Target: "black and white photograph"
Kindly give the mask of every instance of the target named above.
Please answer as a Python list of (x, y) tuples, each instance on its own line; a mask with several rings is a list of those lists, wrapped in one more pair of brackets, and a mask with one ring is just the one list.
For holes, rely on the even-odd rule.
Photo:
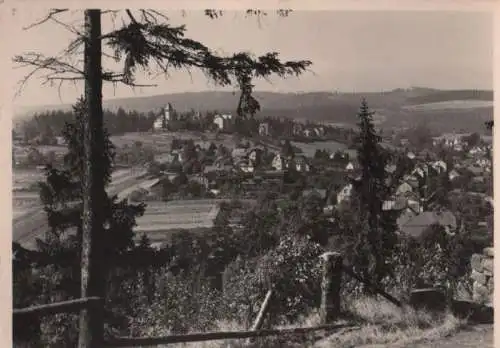
[(12, 347), (57, 347), (300, 348), (403, 348), (493, 348), (494, 245), (493, 241), (494, 7), (483, 1), (459, 8), (397, 9), (297, 8), (291, 0), (260, 6), (246, 0), (231, 8), (198, 1), (198, 9), (176, 1), (177, 7), (144, 8), (140, 1), (130, 8), (112, 9), (121, 3), (104, 1), (101, 8), (51, 8), (49, 2), (34, 5), (19, 1), (4, 5), (9, 51), (12, 113), (12, 169), (11, 312)]

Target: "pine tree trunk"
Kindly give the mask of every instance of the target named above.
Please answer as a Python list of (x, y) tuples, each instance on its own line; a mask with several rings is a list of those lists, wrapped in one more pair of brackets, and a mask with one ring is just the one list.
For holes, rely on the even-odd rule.
[[(101, 272), (98, 267), (101, 257), (99, 250), (100, 244), (97, 239), (101, 234), (103, 223), (102, 219), (104, 183), (99, 168), (103, 150), (102, 82), (101, 67), (101, 11), (95, 10), (85, 10), (85, 34), (86, 38), (84, 56), (85, 86), (85, 97), (86, 109), (83, 126), (84, 138), (84, 154), (83, 197), (81, 272), (81, 297), (97, 296), (103, 297)], [(80, 311), (78, 348), (100, 347), (102, 343), (103, 330), (102, 319), (102, 309), (97, 306)]]

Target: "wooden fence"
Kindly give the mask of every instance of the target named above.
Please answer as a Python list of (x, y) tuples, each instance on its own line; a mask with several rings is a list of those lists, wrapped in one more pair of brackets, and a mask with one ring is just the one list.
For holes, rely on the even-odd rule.
[[(143, 338), (135, 337), (119, 337), (106, 340), (100, 339), (103, 347), (122, 347), (153, 346), (157, 345), (215, 340), (253, 338), (269, 336), (302, 335), (317, 331), (324, 331), (333, 332), (340, 329), (357, 327), (348, 324), (340, 325), (331, 324), (337, 319), (340, 312), (340, 295), (342, 274), (345, 273), (366, 284), (375, 292), (379, 294), (397, 306), (401, 306), (401, 302), (378, 288), (371, 286), (370, 282), (362, 278), (343, 265), (343, 259), (339, 253), (327, 252), (321, 256), (323, 263), (323, 269), (321, 289), (321, 297), (320, 316), (322, 325), (313, 327), (307, 327), (288, 329), (272, 329), (264, 330), (260, 329), (270, 304), (272, 296), (272, 290), (268, 291), (253, 326), (250, 331), (195, 333), (190, 334)], [(94, 306), (104, 306), (103, 299), (96, 297), (90, 297), (48, 304), (13, 310), (13, 316), (17, 319), (28, 316), (43, 316), (66, 312), (77, 312)], [(104, 327), (104, 322), (100, 322), (101, 327)]]

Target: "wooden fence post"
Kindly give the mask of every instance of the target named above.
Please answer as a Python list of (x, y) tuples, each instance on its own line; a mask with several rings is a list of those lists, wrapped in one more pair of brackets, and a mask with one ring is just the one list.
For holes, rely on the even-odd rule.
[(321, 289), (321, 299), (320, 316), (322, 324), (328, 324), (334, 321), (337, 317), (340, 311), (340, 294), (342, 274), (342, 258), (341, 254), (334, 252), (326, 252), (320, 256), (323, 260), (323, 269)]
[[(259, 312), (251, 328), (251, 331), (256, 331), (260, 329), (261, 329), (263, 323), (270, 306), (270, 302), (272, 295), (272, 289), (268, 290), (268, 291), (262, 304)], [(246, 342), (248, 344), (252, 343), (252, 338), (248, 338)]]

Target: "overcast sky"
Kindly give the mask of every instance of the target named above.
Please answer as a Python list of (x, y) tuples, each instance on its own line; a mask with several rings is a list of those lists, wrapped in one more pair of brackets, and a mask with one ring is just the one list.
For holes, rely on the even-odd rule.
[[(186, 24), (188, 37), (194, 38), (215, 49), (227, 53), (244, 50), (260, 54), (271, 51), (278, 51), (283, 59), (308, 59), (313, 62), (312, 73), (307, 73), (301, 77), (284, 80), (272, 79), (272, 84), (265, 81), (256, 82), (257, 90), (288, 91), (376, 91), (419, 86), (448, 89), (476, 88), (481, 89), (493, 89), (493, 15), (485, 12), (405, 12), (387, 11), (381, 12), (295, 11), (287, 19), (271, 14), (259, 21), (255, 18), (246, 18), (242, 12), (228, 12), (219, 20), (210, 20), (200, 11), (189, 11), (184, 15), (180, 12), (170, 11), (169, 15), (173, 24)], [(20, 11), (15, 12), (12, 33), (14, 53), (33, 51), (54, 54), (64, 47), (73, 36), (56, 24), (49, 24), (23, 32), (23, 27), (43, 16), (43, 11)], [(184, 71), (173, 72), (167, 81), (161, 77), (154, 81), (159, 87), (132, 90), (126, 87), (117, 88), (115, 92), (110, 85), (104, 88), (104, 98), (122, 97), (217, 89), (200, 74), (194, 72), (191, 76)], [(67, 85), (61, 92), (61, 101), (57, 88), (41, 87), (39, 81), (34, 79), (25, 88), (21, 96), (14, 101), (16, 105), (72, 103), (82, 93), (82, 89)], [(27, 70), (14, 70), (12, 78), (20, 80)], [(81, 20), (81, 13), (74, 16), (60, 17), (71, 21)], [(109, 25), (109, 21), (104, 20), (104, 26)]]

